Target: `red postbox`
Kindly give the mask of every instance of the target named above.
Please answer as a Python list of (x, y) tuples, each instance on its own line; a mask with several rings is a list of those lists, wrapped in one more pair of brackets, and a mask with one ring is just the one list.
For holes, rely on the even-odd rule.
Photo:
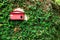
[(10, 14), (10, 20), (24, 20), (25, 18), (25, 14), (23, 10), (24, 9), (17, 8), (13, 10)]

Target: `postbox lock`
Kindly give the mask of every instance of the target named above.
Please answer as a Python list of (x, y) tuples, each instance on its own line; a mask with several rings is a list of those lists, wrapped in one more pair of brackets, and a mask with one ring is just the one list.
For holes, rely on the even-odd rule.
[(19, 17), (22, 18), (22, 16)]

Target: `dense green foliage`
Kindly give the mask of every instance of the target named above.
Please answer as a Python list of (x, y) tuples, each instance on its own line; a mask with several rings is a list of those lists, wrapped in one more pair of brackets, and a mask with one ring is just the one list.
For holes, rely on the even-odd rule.
[[(28, 0), (8, 0), (10, 1), (6, 0), (0, 0), (0, 40), (60, 40), (60, 26), (59, 28), (60, 24), (60, 20), (58, 15), (57, 12), (50, 11), (52, 10), (52, 9), (46, 12), (43, 11), (43, 9), (42, 5), (45, 5), (39, 1), (35, 1), (31, 0), (27, 1)], [(9, 15), (11, 11), (15, 8), (18, 7), (19, 7), (24, 9), (26, 14), (29, 15), (30, 19), (27, 21), (13, 21), (9, 19)]]
[(56, 2), (59, 6), (60, 4), (60, 0), (55, 0), (55, 4)]

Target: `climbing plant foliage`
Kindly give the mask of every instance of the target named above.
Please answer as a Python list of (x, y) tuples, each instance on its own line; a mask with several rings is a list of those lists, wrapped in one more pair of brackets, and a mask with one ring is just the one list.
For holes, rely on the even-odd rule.
[[(58, 20), (60, 20), (56, 14), (55, 16), (56, 13), (52, 11), (51, 12), (52, 8), (51, 10), (47, 11), (44, 11), (43, 5), (44, 6), (45, 5), (44, 2), (40, 2), (39, 0), (0, 0), (0, 40), (60, 40), (60, 26), (59, 28), (60, 24), (60, 21)], [(30, 19), (27, 21), (19, 21), (21, 20), (17, 21), (18, 20), (14, 21), (10, 20), (9, 15), (10, 15), (10, 11), (11, 13), (13, 9), (18, 7), (23, 8), (25, 12), (25, 14), (29, 15)], [(46, 1), (45, 0), (45, 2), (46, 2)]]

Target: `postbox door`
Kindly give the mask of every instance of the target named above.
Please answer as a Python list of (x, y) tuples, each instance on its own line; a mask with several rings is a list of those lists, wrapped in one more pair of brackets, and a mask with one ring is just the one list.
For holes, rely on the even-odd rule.
[(13, 20), (24, 20), (24, 15), (22, 14), (10, 14), (10, 19)]

